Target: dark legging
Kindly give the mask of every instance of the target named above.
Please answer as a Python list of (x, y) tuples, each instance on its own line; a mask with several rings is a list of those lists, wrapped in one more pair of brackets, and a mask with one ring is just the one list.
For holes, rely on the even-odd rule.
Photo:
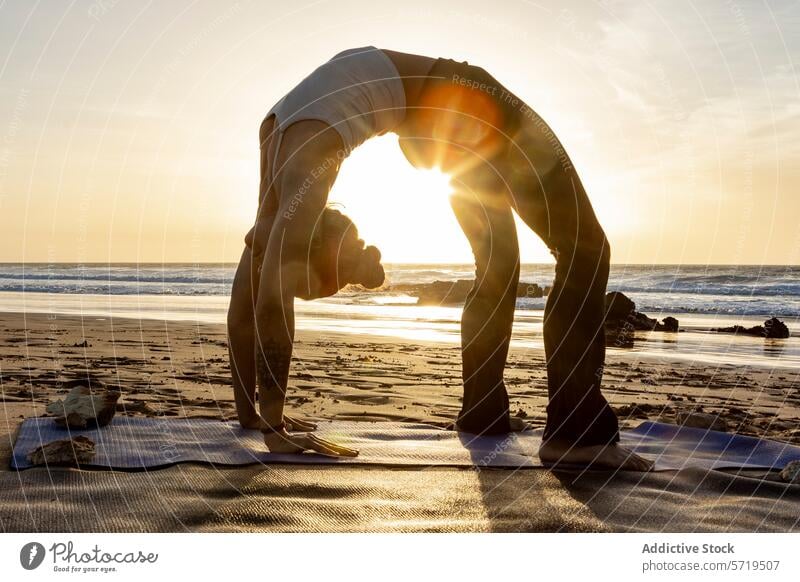
[(578, 446), (604, 444), (619, 441), (617, 419), (600, 390), (605, 354), (603, 326), (604, 298), (609, 270), (609, 246), (575, 170), (547, 126), (533, 113), (520, 131), (515, 134), (505, 156), (456, 178), (458, 192), (452, 199), (452, 207), (470, 243), (476, 262), (476, 281), (468, 297), (462, 317), (462, 336), (464, 399), (458, 422), (460, 429), (484, 435), (509, 431), (509, 402), (503, 376), (512, 329), (519, 272), (519, 251), (512, 209), (541, 237), (556, 257), (555, 280), (547, 300), (544, 317), (544, 341), (547, 366), (549, 400), (544, 438), (561, 440)]

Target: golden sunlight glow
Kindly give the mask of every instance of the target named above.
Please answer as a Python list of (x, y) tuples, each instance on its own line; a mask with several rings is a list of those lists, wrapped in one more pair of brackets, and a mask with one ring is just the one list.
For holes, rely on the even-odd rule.
[[(448, 175), (438, 170), (419, 170), (410, 165), (398, 148), (396, 135), (389, 134), (372, 140), (357, 148), (344, 163), (329, 197), (329, 202), (340, 205), (342, 211), (351, 217), (358, 228), (360, 237), (381, 250), (384, 262), (415, 262), (422, 263), (473, 262), (470, 247), (450, 207), (449, 196), (451, 189)], [(543, 243), (521, 222), (517, 221), (523, 262), (551, 262), (552, 258)]]
[[(761, 43), (757, 59), (724, 59), (753, 49), (730, 10), (713, 11), (714, 35), (710, 34), (704, 13), (689, 18), (677, 3), (661, 2), (658, 11), (629, 0), (612, 17), (604, 3), (577, 3), (567, 12), (528, 2), (514, 2), (515, 10), (479, 9), (480, 3), (411, 0), (371, 14), (360, 2), (313, 3), (239, 2), (223, 14), (209, 2), (155, 2), (145, 10), (133, 2), (118, 2), (102, 14), (102, 25), (67, 8), (62, 16), (26, 1), (0, 2), (0, 28), (26, 32), (0, 35), (0, 50), (7, 62), (0, 84), (0, 260), (11, 262), (237, 262), (242, 253), (244, 235), (255, 222), (259, 174), (258, 128), (269, 108), (312, 71), (341, 50), (373, 44), (408, 53), (466, 61), (484, 69), (544, 118), (571, 157), (611, 244), (612, 263), (705, 264), (798, 264), (800, 257), (797, 89), (791, 55), (797, 44)], [(369, 140), (347, 159), (331, 197), (355, 218), (365, 240), (381, 248), (387, 260), (402, 262), (472, 262), (470, 248), (449, 207), (447, 183), (442, 174), (413, 170), (391, 134)], [(474, 79), (458, 79), (427, 95), (429, 116), (422, 119), (420, 160), (459, 175), (464, 169), (456, 148), (427, 149), (437, 142), (491, 143), (483, 129), (497, 125), (512, 105), (501, 95), (499, 111), (487, 98), (467, 99), (465, 89)], [(523, 262), (553, 261), (539, 237), (517, 223)], [(769, 10), (746, 13), (751, 30), (771, 38), (781, 36)], [(437, 115), (444, 108), (475, 117), (482, 125)], [(672, 51), (677, 28), (690, 51)], [(64, 72), (70, 54), (81, 64)], [(302, 50), (297, 49), (297, 31), (303, 31)]]
[(449, 201), (450, 186), (448, 176), (437, 170), (417, 170), (406, 161), (398, 148), (396, 135), (387, 135), (369, 141), (354, 151), (344, 163), (329, 197), (329, 202), (341, 204), (343, 211), (353, 219), (361, 237), (369, 244), (375, 244), (381, 251), (384, 262), (450, 262), (455, 257), (468, 261), (472, 258), (469, 247), (450, 208)]
[[(622, 194), (628, 190), (635, 191), (636, 187), (635, 179), (623, 185), (623, 180), (617, 177), (606, 174), (601, 167), (597, 169), (587, 164), (579, 169), (582, 182), (600, 223), (610, 237), (628, 236), (636, 233), (645, 227), (647, 222), (641, 213), (643, 208), (629, 197)], [(667, 212), (667, 208), (660, 208), (659, 211)]]

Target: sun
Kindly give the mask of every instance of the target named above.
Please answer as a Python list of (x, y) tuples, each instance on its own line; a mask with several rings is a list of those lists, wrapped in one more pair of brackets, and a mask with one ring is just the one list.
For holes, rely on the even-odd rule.
[[(343, 162), (339, 175), (329, 196), (329, 202), (341, 206), (341, 210), (355, 221), (361, 239), (380, 248), (384, 263), (473, 263), (473, 254), (450, 206), (450, 196), (453, 192), (449, 175), (437, 169), (429, 170), (416, 169), (408, 163), (397, 144), (397, 136), (392, 133), (370, 140), (358, 148)], [(552, 257), (544, 245), (521, 221), (517, 220), (517, 229), (523, 262), (552, 262)]]
[(471, 261), (471, 252), (450, 207), (449, 196), (452, 191), (448, 175), (438, 170), (417, 170), (406, 161), (399, 149), (396, 136), (388, 135), (373, 139), (358, 148), (345, 160), (329, 197), (329, 203), (341, 205), (342, 211), (353, 219), (362, 238), (369, 244), (375, 244), (381, 251), (384, 262), (417, 262), (434, 263)]

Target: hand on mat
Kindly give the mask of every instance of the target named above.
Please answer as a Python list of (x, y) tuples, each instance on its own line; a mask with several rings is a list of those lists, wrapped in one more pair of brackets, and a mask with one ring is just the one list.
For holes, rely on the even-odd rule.
[(291, 434), (284, 429), (278, 433), (269, 433), (264, 435), (264, 440), (270, 452), (277, 453), (288, 453), (290, 454), (301, 453), (308, 450), (324, 455), (336, 457), (354, 457), (358, 455), (358, 451), (350, 448), (344, 447), (318, 437), (311, 433), (297, 433)]

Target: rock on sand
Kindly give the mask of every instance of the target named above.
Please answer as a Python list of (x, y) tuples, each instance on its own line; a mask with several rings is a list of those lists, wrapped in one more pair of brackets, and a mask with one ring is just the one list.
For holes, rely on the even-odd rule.
[(796, 484), (800, 484), (800, 460), (795, 460), (788, 463), (780, 473), (781, 479), (786, 482)]
[(55, 417), (55, 422), (60, 426), (76, 429), (81, 429), (107, 425), (112, 419), (116, 410), (116, 402), (120, 396), (120, 392), (108, 390), (100, 380), (72, 380), (68, 385), (73, 386), (64, 400), (58, 400), (48, 405), (46, 411)]
[(91, 462), (96, 453), (95, 444), (92, 440), (85, 436), (80, 435), (70, 439), (64, 439), (51, 442), (37, 448), (32, 451), (28, 454), (28, 458), (33, 465), (58, 465), (77, 466)]

